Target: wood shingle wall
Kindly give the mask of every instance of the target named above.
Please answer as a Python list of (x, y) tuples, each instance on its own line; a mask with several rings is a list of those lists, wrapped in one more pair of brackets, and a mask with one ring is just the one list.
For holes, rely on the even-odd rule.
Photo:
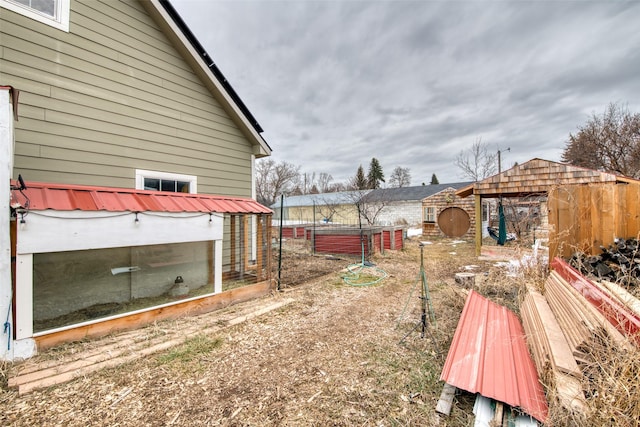
[(541, 159), (533, 159), (523, 164), (515, 166), (508, 170), (476, 183), (474, 194), (498, 196), (496, 195), (510, 195), (538, 193), (546, 193), (552, 186), (606, 182), (616, 182), (621, 177), (607, 173)]
[(462, 198), (457, 196), (454, 188), (449, 188), (422, 200), (423, 214), (426, 207), (435, 207), (436, 223), (428, 223), (423, 220), (422, 225), (423, 236), (428, 237), (445, 237), (446, 235), (440, 228), (438, 221), (439, 216), (445, 209), (453, 207), (463, 209), (469, 216), (469, 229), (464, 235), (459, 237), (471, 238), (475, 235), (476, 225), (476, 217), (474, 199), (473, 197)]

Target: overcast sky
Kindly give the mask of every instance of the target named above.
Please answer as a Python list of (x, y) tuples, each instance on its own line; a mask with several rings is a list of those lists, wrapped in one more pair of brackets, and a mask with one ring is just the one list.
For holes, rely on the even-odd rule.
[(434, 172), (442, 184), (467, 180), (454, 164), (456, 156), (479, 139), (495, 151), (502, 150), (502, 170), (535, 157), (559, 161), (568, 136), (594, 114), (601, 114), (610, 102), (620, 103), (633, 112), (640, 112), (640, 2), (584, 1), (257, 1), (171, 0), (174, 6), (263, 128), (263, 136), (273, 150), (272, 159), (300, 166), (301, 172), (330, 173), (335, 182), (343, 182), (355, 175), (358, 166), (363, 165), (366, 174), (372, 156), (379, 160), (387, 180), (396, 166), (409, 168), (413, 185), (429, 183)]

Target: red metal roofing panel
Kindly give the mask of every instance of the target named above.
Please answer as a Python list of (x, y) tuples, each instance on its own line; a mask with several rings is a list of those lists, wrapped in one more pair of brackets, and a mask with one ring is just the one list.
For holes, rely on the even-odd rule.
[(517, 316), (509, 310), (490, 301), (474, 291), (470, 291), (466, 301), (441, 375), (442, 380), (458, 388), (503, 402), (522, 410), (542, 422), (546, 421), (548, 410), (546, 399), (535, 367), (527, 348), (524, 331)]
[(557, 257), (551, 263), (552, 268), (556, 271), (591, 304), (614, 326), (622, 333), (634, 339), (636, 343), (640, 343), (640, 318), (626, 308), (627, 307), (608, 295), (586, 278), (578, 271), (561, 258)]
[(23, 190), (24, 195), (16, 190), (12, 190), (11, 200), (12, 206), (17, 205), (26, 207), (26, 198), (30, 199), (28, 209), (37, 210), (45, 210), (49, 209), (67, 211), (71, 210), (94, 211), (102, 210), (109, 211), (121, 211), (142, 212), (146, 211), (163, 212), (208, 212), (242, 214), (268, 214), (273, 213), (270, 209), (249, 198), (182, 193), (176, 193), (114, 188), (31, 182), (26, 182), (27, 189)]

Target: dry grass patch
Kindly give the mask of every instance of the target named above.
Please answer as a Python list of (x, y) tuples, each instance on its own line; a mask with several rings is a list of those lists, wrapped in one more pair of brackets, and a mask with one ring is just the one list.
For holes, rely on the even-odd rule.
[[(434, 425), (436, 421), (435, 406), (442, 388), (439, 376), (465, 300), (465, 294), (454, 282), (454, 275), (470, 265), (478, 266), (470, 270), (479, 274), (478, 291), (501, 304), (516, 309), (524, 278), (506, 278), (503, 269), (477, 260), (473, 243), (438, 240), (424, 246), (424, 266), (435, 318), (423, 338), (418, 324), (421, 316), (420, 283), (420, 251), (417, 240), (410, 240), (403, 251), (388, 251), (371, 259), (388, 276), (376, 286), (350, 286), (342, 280), (343, 270), (354, 260), (307, 256), (296, 253), (294, 258), (283, 261), (283, 277), (289, 277), (283, 293), (296, 301), (282, 308), (215, 333), (197, 335), (171, 350), (112, 369), (107, 369), (71, 382), (21, 396), (5, 387), (0, 392), (0, 425), (15, 426), (50, 425), (81, 426), (91, 425), (148, 426), (165, 425), (190, 426), (390, 426)], [(632, 377), (638, 373), (631, 367), (608, 371), (614, 365), (609, 359), (598, 362), (592, 377), (600, 376), (603, 385), (616, 390), (615, 401), (623, 398), (623, 391), (632, 398), (637, 392), (633, 381), (614, 387), (605, 385), (617, 377)], [(440, 419), (440, 425), (453, 427), (472, 425), (473, 396), (461, 392), (457, 397), (451, 417)], [(166, 333), (176, 324), (169, 322), (160, 322), (137, 333), (140, 340)], [(54, 357), (67, 352), (81, 352), (91, 348), (90, 342), (72, 344), (48, 351)], [(598, 391), (599, 409), (612, 406), (609, 392)], [(625, 415), (636, 416), (633, 400), (628, 406), (617, 406)], [(202, 330), (218, 320), (210, 316), (202, 321)], [(614, 418), (602, 417), (625, 423), (621, 413)], [(2, 371), (5, 376), (13, 368), (9, 365)], [(565, 425), (558, 414), (556, 425)]]

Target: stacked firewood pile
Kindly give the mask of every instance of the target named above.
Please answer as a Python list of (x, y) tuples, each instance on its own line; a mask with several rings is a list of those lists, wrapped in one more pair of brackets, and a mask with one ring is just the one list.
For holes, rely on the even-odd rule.
[(601, 246), (602, 253), (599, 255), (588, 255), (584, 253), (576, 253), (570, 259), (568, 263), (585, 275), (617, 283), (629, 287), (636, 287), (640, 288), (640, 241), (636, 238), (630, 238), (628, 239), (618, 238), (608, 247)]

